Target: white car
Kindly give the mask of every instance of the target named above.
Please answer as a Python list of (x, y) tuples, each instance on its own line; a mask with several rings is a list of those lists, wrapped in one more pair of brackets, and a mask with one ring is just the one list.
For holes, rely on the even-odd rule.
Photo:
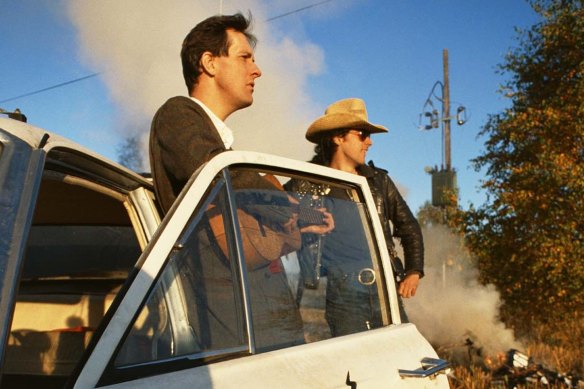
[[(252, 152), (231, 151), (222, 153), (197, 170), (167, 215), (161, 217), (150, 180), (55, 134), (15, 120), (0, 118), (0, 312), (3, 318), (0, 333), (1, 388), (63, 387), (84, 388), (108, 387), (115, 388), (448, 388), (447, 365), (412, 323), (401, 323), (394, 280), (382, 231), (366, 181), (362, 177), (285, 158)], [(339, 320), (354, 320), (352, 301), (334, 300), (327, 288), (327, 263), (308, 263), (312, 283), (307, 281), (306, 265), (301, 256), (303, 238), (294, 230), (287, 251), (277, 246), (282, 233), (275, 225), (258, 223), (263, 207), (299, 217), (299, 192), (234, 187), (232, 178), (242, 173), (273, 177), (283, 184), (295, 179), (328, 188), (322, 196), (341, 203), (357, 217), (347, 218), (334, 214), (336, 229), (348, 222), (356, 237), (351, 244), (365, 254), (358, 262), (368, 264), (343, 275), (369, 294), (366, 306), (377, 319), (342, 334), (334, 334), (328, 321), (331, 302), (348, 313)], [(247, 246), (259, 238), (242, 223), (248, 214), (280, 254), (262, 264), (252, 263)], [(284, 279), (287, 289), (277, 296), (257, 297)], [(333, 197), (337, 191), (345, 192), (350, 200)], [(290, 317), (299, 319), (300, 327), (291, 327)]]

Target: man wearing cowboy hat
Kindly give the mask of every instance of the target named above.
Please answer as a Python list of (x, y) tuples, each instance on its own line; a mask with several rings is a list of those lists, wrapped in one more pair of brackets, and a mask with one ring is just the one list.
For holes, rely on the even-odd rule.
[[(348, 98), (333, 103), (326, 110), (324, 115), (314, 121), (309, 127), (306, 133), (306, 139), (316, 144), (315, 155), (311, 162), (366, 177), (372, 192), (382, 224), (398, 286), (400, 309), (403, 321), (408, 321), (401, 298), (409, 298), (415, 295), (420, 279), (423, 275), (424, 250), (421, 229), (416, 219), (385, 170), (376, 167), (371, 163), (366, 166), (365, 161), (367, 152), (372, 143), (370, 135), (374, 133), (384, 133), (388, 131), (384, 126), (369, 123), (364, 101), (356, 98)], [(404, 250), (405, 261), (404, 265), (396, 255), (393, 240), (394, 236), (399, 238)], [(343, 232), (336, 228), (330, 234), (342, 234)], [(393, 224), (393, 233), (389, 223)]]

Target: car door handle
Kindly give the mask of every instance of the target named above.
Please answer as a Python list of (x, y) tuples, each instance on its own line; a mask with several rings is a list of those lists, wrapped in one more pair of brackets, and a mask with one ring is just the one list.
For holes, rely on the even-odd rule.
[(403, 378), (410, 377), (421, 378), (432, 377), (438, 374), (445, 373), (445, 370), (449, 368), (450, 365), (448, 361), (442, 359), (430, 358), (426, 357), (421, 360), (422, 367), (418, 369), (412, 370), (398, 369), (399, 375)]

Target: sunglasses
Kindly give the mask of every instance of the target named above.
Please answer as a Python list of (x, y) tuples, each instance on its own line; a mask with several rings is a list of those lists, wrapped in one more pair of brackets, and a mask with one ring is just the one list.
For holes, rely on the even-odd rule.
[(347, 132), (358, 136), (361, 141), (363, 142), (371, 136), (371, 133), (361, 130), (350, 130)]

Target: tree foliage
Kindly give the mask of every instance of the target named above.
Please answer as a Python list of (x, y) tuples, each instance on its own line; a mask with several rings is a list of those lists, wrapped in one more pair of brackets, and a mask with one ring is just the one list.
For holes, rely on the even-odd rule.
[(140, 140), (138, 136), (127, 136), (123, 141), (117, 148), (118, 158), (118, 162), (122, 165), (136, 171), (140, 171), (143, 167), (143, 160), (142, 155), (140, 149)]
[(466, 213), (466, 231), (470, 248), (477, 259), (483, 281), (497, 285), (504, 301), (503, 313), (507, 318), (511, 314), (522, 319), (546, 320), (564, 312), (584, 310), (584, 18), (583, 1), (549, 0), (534, 0), (530, 4), (541, 17), (541, 22), (524, 31), (518, 31), (518, 47), (509, 52), (499, 69), (501, 73), (510, 76), (502, 90), (510, 100), (510, 108), (491, 116), (480, 133), (487, 138), (484, 152), (473, 161), (477, 170), (486, 168), (487, 175), (482, 185), (487, 194), (487, 203)]
[(429, 229), (435, 226), (442, 226), (446, 227), (454, 234), (461, 235), (460, 227), (464, 222), (465, 212), (457, 206), (455, 194), (452, 194), (452, 205), (443, 207), (433, 205), (429, 202), (425, 202), (416, 213), (416, 218), (421, 226)]

